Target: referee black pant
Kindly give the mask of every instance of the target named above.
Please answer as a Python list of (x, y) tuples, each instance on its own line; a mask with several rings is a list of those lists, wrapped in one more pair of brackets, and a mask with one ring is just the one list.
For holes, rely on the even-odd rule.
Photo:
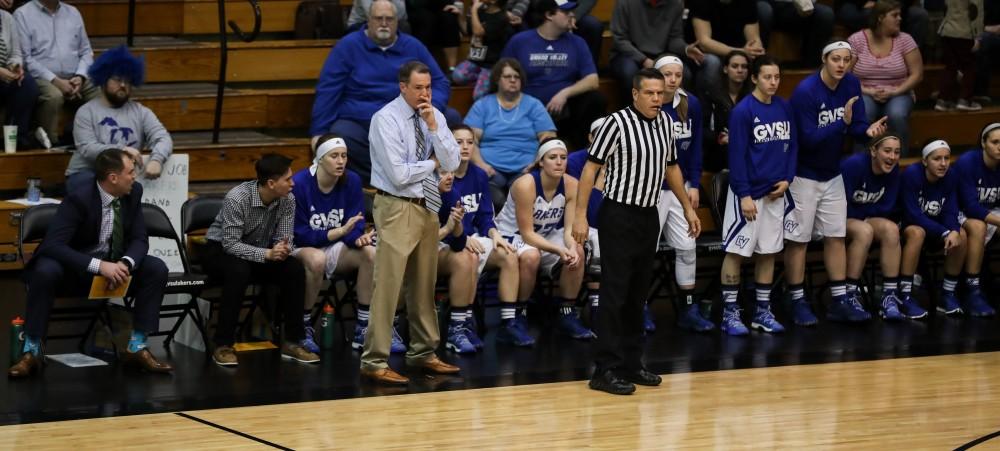
[(601, 279), (599, 309), (596, 324), (597, 341), (595, 351), (596, 375), (608, 369), (622, 369), (633, 371), (642, 368), (643, 309), (652, 279), (659, 227), (656, 207), (640, 207), (623, 204), (606, 198), (601, 205), (598, 217), (598, 230), (601, 247)]

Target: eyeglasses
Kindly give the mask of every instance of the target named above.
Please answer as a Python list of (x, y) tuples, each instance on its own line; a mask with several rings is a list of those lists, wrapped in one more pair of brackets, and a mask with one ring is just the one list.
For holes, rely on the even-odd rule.
[(506, 80), (513, 81), (521, 80), (521, 76), (518, 74), (504, 74), (500, 77)]

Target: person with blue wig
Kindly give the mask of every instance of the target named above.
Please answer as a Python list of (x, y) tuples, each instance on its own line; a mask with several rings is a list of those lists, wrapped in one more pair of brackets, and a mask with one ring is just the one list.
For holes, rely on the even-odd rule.
[(169, 133), (151, 110), (130, 98), (134, 87), (141, 86), (145, 80), (145, 61), (131, 54), (124, 45), (107, 51), (95, 60), (88, 73), (91, 81), (101, 89), (102, 95), (90, 101), (80, 108), (75, 118), (73, 132), (76, 148), (66, 170), (68, 190), (93, 178), (93, 167), (96, 156), (105, 149), (111, 147), (120, 149), (128, 153), (137, 164), (142, 165), (141, 151), (151, 151), (149, 161), (141, 168), (147, 180), (159, 178), (164, 163), (172, 154), (173, 144)]

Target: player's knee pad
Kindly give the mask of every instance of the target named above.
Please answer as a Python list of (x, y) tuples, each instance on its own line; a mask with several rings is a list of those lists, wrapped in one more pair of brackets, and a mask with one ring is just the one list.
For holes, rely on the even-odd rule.
[(690, 250), (675, 250), (675, 269), (676, 280), (679, 286), (687, 286), (694, 285), (696, 281), (696, 250), (692, 249)]

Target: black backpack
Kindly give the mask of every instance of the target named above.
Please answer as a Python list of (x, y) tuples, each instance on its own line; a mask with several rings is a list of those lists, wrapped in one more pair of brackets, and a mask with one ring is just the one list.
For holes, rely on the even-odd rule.
[(297, 7), (295, 23), (295, 39), (334, 39), (342, 37), (345, 33), (346, 23), (345, 13), (338, 0), (304, 0)]

